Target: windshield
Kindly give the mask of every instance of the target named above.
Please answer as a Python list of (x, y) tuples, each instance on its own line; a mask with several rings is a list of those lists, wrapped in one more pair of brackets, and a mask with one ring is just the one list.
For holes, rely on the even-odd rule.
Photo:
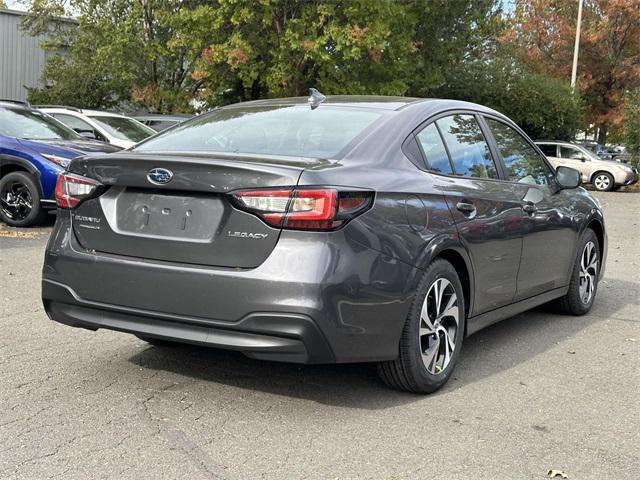
[(37, 140), (77, 140), (82, 138), (72, 130), (47, 114), (35, 110), (4, 108), (0, 108), (0, 134), (17, 138)]
[(111, 135), (118, 139), (131, 141), (136, 143), (141, 141), (156, 133), (154, 130), (133, 119), (119, 116), (104, 116), (88, 116)]
[(308, 105), (294, 106), (245, 107), (223, 109), (195, 118), (153, 138), (136, 147), (136, 151), (175, 151), (278, 155), (317, 158), (330, 158), (336, 154), (373, 122), (381, 116), (381, 112), (346, 108), (332, 108), (324, 105), (312, 111)]
[(584, 153), (588, 158), (592, 160), (601, 161), (602, 159), (597, 155), (589, 149), (585, 147), (580, 145), (576, 145), (576, 147)]

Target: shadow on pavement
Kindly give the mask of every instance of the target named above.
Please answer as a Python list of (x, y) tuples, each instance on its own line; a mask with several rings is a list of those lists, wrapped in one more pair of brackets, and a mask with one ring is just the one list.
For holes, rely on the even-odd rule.
[[(421, 400), (426, 397), (389, 390), (378, 378), (374, 366), (370, 364), (323, 365), (298, 365), (252, 360), (239, 353), (185, 345), (166, 347), (149, 347), (128, 359), (133, 363), (149, 369), (172, 372), (184, 376), (240, 388), (305, 399), (325, 404), (350, 408), (384, 409)], [(438, 397), (534, 359), (567, 340), (575, 334), (593, 324), (605, 320), (599, 311), (615, 316), (614, 306), (622, 308), (629, 304), (640, 305), (637, 284), (607, 278), (607, 286), (591, 314), (580, 317), (559, 315), (544, 307), (521, 314), (488, 327), (465, 340), (461, 357), (453, 377), (446, 386), (432, 397)], [(615, 299), (608, 297), (606, 290), (618, 292)]]

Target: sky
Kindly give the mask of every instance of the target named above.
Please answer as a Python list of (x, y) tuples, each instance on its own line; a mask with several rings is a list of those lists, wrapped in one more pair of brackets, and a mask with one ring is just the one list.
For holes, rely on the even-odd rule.
[(17, 10), (23, 10), (23, 11), (27, 10), (27, 6), (22, 3), (22, 0), (5, 0), (8, 9)]

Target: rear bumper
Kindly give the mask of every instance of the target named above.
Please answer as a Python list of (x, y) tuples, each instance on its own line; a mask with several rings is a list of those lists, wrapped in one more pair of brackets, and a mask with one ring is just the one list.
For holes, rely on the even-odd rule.
[(330, 363), (336, 360), (325, 338), (311, 319), (303, 315), (268, 313), (255, 313), (248, 315), (232, 325), (211, 320), (204, 322), (165, 314), (160, 319), (157, 312), (149, 312), (93, 302), (84, 301), (68, 286), (43, 279), (42, 286), (45, 310), (50, 318), (67, 325), (92, 330), (103, 328), (112, 330), (193, 344), (241, 351), (248, 356), (254, 358), (297, 363)]
[(344, 229), (323, 235), (320, 241), (316, 232), (283, 232), (275, 248), (262, 265), (253, 269), (220, 268), (147, 260), (83, 250), (70, 229), (70, 212), (59, 210), (55, 227), (47, 247), (43, 271), (42, 299), (49, 318), (62, 323), (93, 330), (103, 328), (184, 342), (242, 351), (251, 357), (303, 363), (360, 362), (393, 359), (397, 357), (399, 340), (420, 274), (419, 270), (355, 242)]

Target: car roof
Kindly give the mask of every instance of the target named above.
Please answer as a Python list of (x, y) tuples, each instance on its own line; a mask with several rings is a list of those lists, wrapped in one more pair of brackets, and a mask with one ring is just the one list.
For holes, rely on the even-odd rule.
[[(420, 115), (429, 115), (450, 110), (467, 110), (494, 115), (501, 118), (506, 118), (504, 114), (482, 105), (464, 101), (447, 99), (388, 96), (358, 95), (338, 95), (336, 96), (329, 96), (318, 106), (348, 107), (389, 111), (412, 111)], [(230, 109), (250, 107), (300, 105), (308, 105), (308, 97), (291, 97), (285, 98), (259, 100), (236, 103), (221, 108)]]
[(188, 119), (192, 117), (191, 115), (183, 114), (141, 114), (139, 115), (132, 115), (132, 118), (138, 119), (159, 120), (178, 120), (180, 121)]
[(7, 99), (0, 99), (0, 106), (3, 107), (9, 107), (22, 109), (31, 110), (33, 109), (29, 103), (24, 101), (15, 100)]
[[(352, 95), (329, 95), (319, 106), (326, 105), (353, 107), (374, 108), (388, 110), (397, 110), (411, 103), (426, 101), (425, 99), (417, 98), (394, 96)], [(282, 98), (258, 100), (237, 103), (222, 107), (227, 108), (262, 107), (297, 105), (304, 105), (308, 104), (308, 97), (290, 97), (288, 98)]]
[(78, 113), (89, 116), (102, 116), (121, 117), (125, 117), (122, 114), (114, 112), (109, 112), (97, 110), (84, 109), (80, 109), (73, 107), (62, 106), (48, 105), (44, 105), (35, 107), (46, 112), (71, 113)]

